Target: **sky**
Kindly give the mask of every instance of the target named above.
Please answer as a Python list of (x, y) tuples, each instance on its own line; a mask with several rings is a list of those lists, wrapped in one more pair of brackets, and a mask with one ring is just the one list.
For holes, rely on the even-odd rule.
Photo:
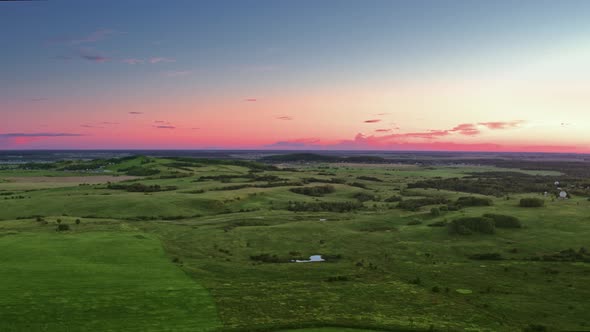
[(438, 0), (294, 1), (275, 0), (191, 1), (68, 1), (50, 0), (46, 1), (0, 1), (0, 149), (235, 149), (504, 151), (590, 153), (590, 1), (479, 1)]

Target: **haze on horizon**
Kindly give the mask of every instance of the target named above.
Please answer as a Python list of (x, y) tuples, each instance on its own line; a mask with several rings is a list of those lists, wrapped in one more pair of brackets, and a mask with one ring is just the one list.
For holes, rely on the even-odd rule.
[(380, 1), (112, 1), (92, 2), (64, 1), (0, 2), (0, 149), (322, 149), (563, 152), (590, 153), (590, 1)]

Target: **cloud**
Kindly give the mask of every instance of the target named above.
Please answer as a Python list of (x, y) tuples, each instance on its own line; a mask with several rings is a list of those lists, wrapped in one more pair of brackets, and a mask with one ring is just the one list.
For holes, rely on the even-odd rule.
[(87, 43), (93, 43), (102, 40), (111, 35), (118, 33), (120, 33), (116, 31), (111, 29), (99, 29), (83, 37), (77, 38), (56, 38), (49, 41), (49, 42), (54, 43), (62, 43), (74, 45), (82, 44)]
[(150, 63), (150, 64), (165, 63), (175, 62), (176, 60), (171, 58), (161, 57), (152, 57), (146, 60), (138, 58), (127, 58), (119, 60), (121, 61), (121, 62), (133, 65), (139, 64)]
[(381, 121), (381, 119), (368, 119), (370, 120), (365, 120), (364, 123), (377, 123)]
[(515, 120), (517, 121), (503, 122), (482, 122), (477, 124), (483, 126), (484, 126), (492, 130), (500, 130), (519, 127), (525, 121), (519, 120)]
[(121, 62), (134, 65), (139, 64), (143, 64), (145, 60), (133, 58), (128, 58), (126, 59), (122, 59)]
[(143, 114), (143, 112), (133, 111), (129, 112), (128, 113), (128, 114), (133, 115), (139, 115)]
[(167, 71), (163, 72), (164, 75), (168, 77), (178, 77), (187, 76), (193, 73), (189, 70), (185, 70), (183, 71)]
[(26, 137), (73, 137), (84, 136), (83, 134), (73, 133), (54, 133), (45, 132), (41, 133), (0, 133), (0, 138), (5, 138)]
[(90, 49), (82, 49), (78, 50), (78, 56), (83, 59), (86, 60), (94, 62), (101, 63), (107, 62), (112, 60), (112, 58), (107, 57), (97, 53), (94, 50)]
[(155, 120), (154, 123), (169, 123), (169, 122), (161, 120)]
[(393, 129), (376, 129), (375, 132), (389, 132)]
[(470, 136), (474, 136), (479, 134), (481, 133), (477, 126), (473, 124), (460, 124), (455, 127), (452, 129), (448, 131), (452, 132), (456, 132), (462, 135)]
[(162, 62), (168, 63), (173, 62), (177, 61), (176, 60), (171, 58), (163, 57), (153, 57), (149, 59), (148, 62), (152, 64), (156, 64)]
[(44, 101), (48, 100), (48, 98), (32, 98), (28, 100), (35, 102)]
[(171, 125), (157, 125), (159, 126), (154, 126), (154, 128), (161, 129), (176, 129), (176, 127)]
[(275, 119), (282, 120), (288, 121), (293, 120), (293, 117), (289, 116), (280, 116)]
[(42, 132), (37, 133), (0, 133), (0, 146), (9, 145), (14, 144), (19, 145), (31, 143), (31, 142), (46, 139), (52, 138), (67, 137), (75, 137), (84, 136), (86, 135), (75, 133), (58, 133)]
[(104, 121), (102, 122), (100, 122), (100, 124), (107, 125), (115, 125), (120, 124), (116, 122), (112, 122)]
[(255, 98), (248, 98), (243, 100), (246, 102), (255, 102), (258, 100)]
[(92, 125), (87, 124), (84, 124), (80, 125), (81, 127), (86, 128), (104, 128), (104, 127)]
[(383, 116), (391, 114), (389, 113), (378, 113), (374, 115), (378, 116)]

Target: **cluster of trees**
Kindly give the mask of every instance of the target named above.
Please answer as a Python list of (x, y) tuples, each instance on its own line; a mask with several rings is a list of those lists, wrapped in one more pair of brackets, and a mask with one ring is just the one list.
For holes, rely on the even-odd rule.
[(468, 235), (473, 233), (494, 234), (495, 232), (495, 228), (493, 219), (488, 218), (484, 217), (465, 217), (453, 220), (449, 225), (449, 232), (452, 234), (464, 235)]
[(509, 193), (522, 193), (551, 191), (555, 189), (553, 183), (553, 179), (545, 176), (536, 176), (513, 172), (484, 172), (480, 173), (475, 173), (471, 176), (460, 178), (445, 178), (447, 179), (438, 178), (419, 181), (414, 183), (408, 184), (408, 188), (430, 188), (472, 193), (493, 196), (502, 196)]
[(347, 157), (324, 155), (317, 154), (311, 153), (294, 153), (292, 154), (276, 155), (263, 157), (261, 160), (267, 162), (272, 162), (276, 163), (279, 162), (325, 162), (327, 163), (334, 162), (367, 163), (385, 163), (389, 162), (388, 160), (378, 156), (351, 156)]
[(145, 185), (141, 183), (125, 184), (118, 183), (118, 184), (109, 183), (107, 186), (108, 189), (121, 190), (125, 190), (129, 192), (151, 192), (170, 191), (178, 189), (176, 186), (161, 186), (157, 184), (153, 185)]
[(412, 211), (417, 211), (421, 207), (429, 205), (444, 204), (450, 203), (448, 199), (440, 197), (427, 197), (425, 198), (405, 200), (400, 201), (397, 206), (402, 209)]
[(148, 176), (155, 175), (160, 173), (160, 170), (152, 168), (145, 167), (139, 166), (134, 166), (120, 170), (126, 174), (126, 175), (135, 176)]
[(451, 234), (468, 235), (473, 233), (494, 234), (496, 228), (521, 228), (522, 226), (520, 220), (513, 216), (487, 213), (480, 217), (465, 217), (456, 219), (449, 223), (449, 231)]
[(325, 183), (338, 184), (342, 184), (346, 182), (346, 180), (341, 178), (322, 179), (313, 177), (306, 177), (308, 178), (304, 178), (301, 180), (305, 183), (315, 183), (313, 182), (320, 183)]
[(297, 202), (289, 202), (287, 209), (291, 211), (300, 212), (306, 211), (309, 212), (319, 212), (323, 211), (332, 212), (349, 212), (357, 210), (363, 207), (362, 203), (355, 201), (333, 202)]
[(329, 185), (322, 185), (324, 186), (303, 187), (291, 188), (290, 191), (299, 194), (307, 195), (308, 196), (320, 197), (326, 194), (329, 194), (335, 192), (335, 188), (333, 186)]

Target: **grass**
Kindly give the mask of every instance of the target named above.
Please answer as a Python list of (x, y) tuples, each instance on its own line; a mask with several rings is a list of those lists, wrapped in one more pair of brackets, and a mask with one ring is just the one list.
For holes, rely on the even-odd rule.
[[(157, 176), (134, 180), (147, 185), (176, 186), (177, 190), (147, 194), (106, 189), (104, 184), (59, 188), (32, 188), (13, 192), (24, 199), (0, 199), (0, 272), (6, 282), (0, 283), (1, 330), (77, 330), (157, 331), (161, 330), (278, 331), (374, 331), (429, 330), (518, 331), (532, 323), (559, 330), (588, 330), (590, 267), (589, 263), (532, 261), (530, 257), (588, 246), (586, 234), (590, 234), (590, 202), (581, 196), (565, 201), (547, 199), (545, 207), (537, 209), (519, 208), (520, 197), (535, 197), (535, 193), (493, 199), (494, 205), (444, 212), (438, 217), (430, 216), (430, 205), (413, 212), (397, 209), (383, 199), (400, 194), (406, 199), (440, 196), (453, 200), (470, 194), (430, 189), (404, 190), (407, 183), (431, 177), (459, 177), (481, 171), (520, 171), (487, 167), (450, 167), (319, 165), (298, 166), (297, 171), (273, 171), (263, 172), (298, 182), (308, 178), (345, 179), (345, 184), (333, 184), (336, 191), (317, 198), (290, 192), (291, 186), (221, 190), (215, 188), (244, 184), (267, 184), (244, 177), (225, 182), (215, 180), (197, 181), (200, 176), (248, 174), (248, 168), (236, 165), (193, 165), (183, 178), (161, 179)], [(467, 236), (451, 236), (445, 227), (428, 227), (432, 223), (461, 217), (480, 216), (487, 212), (516, 216), (524, 224), (522, 229), (497, 229), (494, 235), (475, 234)], [(365, 202), (363, 209), (347, 213), (286, 211), (289, 201), (351, 202), (359, 191), (379, 196), (377, 200)], [(129, 159), (122, 164), (109, 166), (113, 173), (131, 166), (148, 165), (169, 173), (169, 160), (153, 159), (145, 165), (138, 159)], [(287, 263), (289, 259), (316, 254), (341, 257), (330, 262), (305, 264)], [(469, 259), (470, 254), (500, 253), (505, 260), (483, 261)], [(262, 254), (277, 255), (286, 263), (261, 263), (249, 257)], [(58, 218), (73, 228), (61, 234), (54, 231)], [(557, 172), (539, 172), (553, 182)], [(382, 182), (358, 179), (362, 176), (378, 177)], [(42, 215), (48, 224), (34, 221), (34, 215)], [(364, 189), (348, 185), (354, 182), (365, 184)], [(407, 225), (412, 220), (421, 220), (421, 225)]]

